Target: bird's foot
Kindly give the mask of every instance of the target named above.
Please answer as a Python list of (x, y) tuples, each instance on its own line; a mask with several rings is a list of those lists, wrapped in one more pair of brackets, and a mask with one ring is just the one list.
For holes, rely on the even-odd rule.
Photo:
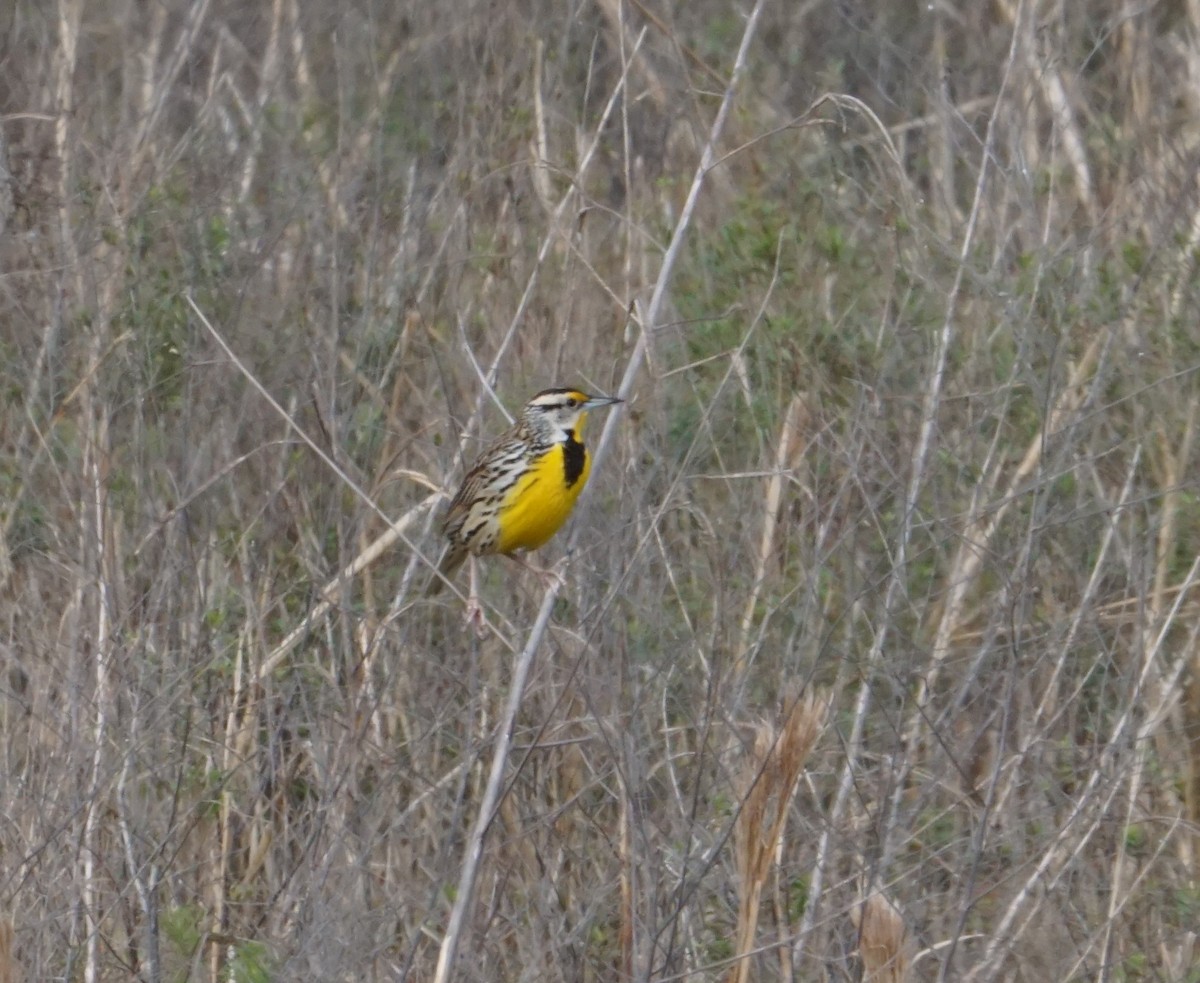
[(478, 639), (484, 639), (488, 633), (487, 621), (482, 607), (476, 597), (470, 597), (467, 601), (464, 616), (464, 625), (473, 631)]

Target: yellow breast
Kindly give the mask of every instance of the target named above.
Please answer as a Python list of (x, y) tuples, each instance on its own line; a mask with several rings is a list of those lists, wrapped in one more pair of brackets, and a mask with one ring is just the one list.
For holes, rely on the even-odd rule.
[(563, 445), (556, 444), (515, 483), (506, 496), (498, 517), (500, 531), (497, 546), (497, 552), (508, 553), (518, 549), (533, 550), (545, 544), (566, 521), (590, 473), (590, 455), (584, 457), (583, 470), (572, 484), (567, 484)]

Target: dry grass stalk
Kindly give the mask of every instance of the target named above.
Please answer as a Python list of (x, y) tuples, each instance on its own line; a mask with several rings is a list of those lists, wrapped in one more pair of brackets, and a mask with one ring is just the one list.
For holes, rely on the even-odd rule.
[(1080, 205), (1093, 222), (1099, 211), (1094, 192), (1095, 181), (1092, 176), (1086, 138), (1077, 121), (1062, 74), (1054, 66), (1053, 52), (1047, 48), (1050, 43), (1030, 16), (1021, 21), (1020, 5), (1008, 0), (1003, 0), (996, 6), (1009, 24), (1022, 40), (1021, 51), (1030, 83), (1036, 87), (1046, 111), (1052, 122), (1074, 179), (1073, 188)]
[(750, 953), (754, 950), (761, 894), (766, 883), (785, 823), (789, 806), (808, 756), (824, 726), (828, 705), (827, 699), (810, 692), (802, 697), (793, 694), (785, 697), (782, 724), (761, 723), (757, 726), (753, 749), (748, 753), (736, 778), (742, 806), (735, 823), (734, 837), (738, 875), (739, 907), (736, 934), (736, 962), (728, 978), (731, 983), (743, 983), (750, 978)]
[(865, 983), (903, 983), (909, 978), (910, 960), (907, 943), (907, 932), (903, 917), (893, 902), (880, 892), (873, 892), (858, 907), (851, 910), (850, 916), (858, 936), (858, 950), (863, 963)]
[[(1190, 473), (1192, 451), (1196, 439), (1200, 402), (1194, 395), (1188, 402), (1182, 435), (1169, 439), (1161, 431), (1158, 437), (1160, 485), (1163, 489), (1153, 588), (1149, 600), (1149, 614), (1144, 631), (1146, 645), (1153, 645), (1153, 633), (1161, 624), (1171, 590), (1172, 568), (1178, 544), (1178, 526), (1185, 476)], [(1175, 758), (1174, 748), (1181, 747), (1185, 750), (1185, 758), (1181, 765), (1184, 808), (1193, 833), (1181, 842), (1182, 860), (1196, 870), (1200, 844), (1197, 822), (1200, 818), (1200, 804), (1197, 800), (1197, 777), (1200, 773), (1200, 749), (1192, 738), (1200, 727), (1200, 708), (1197, 704), (1197, 687), (1192, 683), (1200, 656), (1193, 656), (1193, 670), (1181, 691), (1181, 709), (1177, 719), (1154, 734), (1162, 760), (1170, 762)]]
[(621, 792), (621, 803), (619, 849), (621, 858), (620, 879), (620, 914), (618, 934), (620, 957), (620, 979), (633, 979), (634, 955), (634, 911), (635, 869), (632, 844), (632, 818), (628, 792), (622, 783)]
[(13, 925), (11, 920), (3, 917), (0, 921), (0, 983), (19, 983), (24, 978), (14, 953)]
[(752, 590), (748, 596), (742, 620), (740, 649), (734, 667), (735, 679), (745, 672), (747, 655), (750, 649), (754, 616), (761, 594), (770, 558), (775, 549), (777, 528), (779, 523), (785, 474), (797, 468), (807, 442), (805, 438), (809, 420), (806, 394), (796, 394), (790, 402), (780, 430), (773, 470), (766, 482), (763, 525)]

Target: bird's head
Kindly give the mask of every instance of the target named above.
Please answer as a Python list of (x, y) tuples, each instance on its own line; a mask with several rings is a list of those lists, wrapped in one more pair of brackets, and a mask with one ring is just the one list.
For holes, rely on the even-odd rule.
[(555, 441), (563, 441), (570, 432), (578, 439), (582, 431), (588, 410), (607, 406), (622, 402), (619, 398), (604, 396), (594, 396), (575, 389), (565, 388), (552, 388), (538, 393), (526, 405), (522, 414), (525, 422), (539, 432), (545, 434)]

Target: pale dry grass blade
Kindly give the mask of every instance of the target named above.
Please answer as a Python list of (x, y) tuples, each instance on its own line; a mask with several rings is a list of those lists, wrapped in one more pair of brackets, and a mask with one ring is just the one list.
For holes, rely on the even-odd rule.
[(741, 641), (734, 668), (735, 677), (743, 675), (746, 668), (745, 662), (750, 647), (754, 613), (767, 580), (768, 566), (776, 545), (776, 532), (781, 516), (784, 480), (798, 465), (803, 454), (808, 420), (807, 398), (805, 394), (796, 394), (788, 405), (776, 442), (776, 452), (772, 472), (766, 483), (764, 494), (763, 524), (752, 584), (741, 621)]
[(535, 127), (535, 140), (531, 147), (533, 183), (543, 208), (548, 212), (552, 211), (554, 206), (550, 181), (550, 164), (551, 158), (547, 128), (545, 106), (542, 91), (543, 77), (544, 47), (540, 39), (536, 45), (534, 57), (533, 96)]
[[(241, 169), (241, 176), (237, 197), (238, 204), (245, 205), (258, 175), (261, 163), (264, 131), (269, 124), (266, 118), (267, 103), (277, 83), (280, 71), (281, 36), (284, 14), (283, 0), (272, 0), (267, 38), (258, 65), (258, 89), (252, 103), (244, 107), (250, 127), (250, 134), (246, 143)], [(338, 203), (331, 201), (335, 208)]]
[(1073, 187), (1080, 206), (1084, 209), (1089, 221), (1095, 222), (1099, 211), (1094, 192), (1094, 182), (1086, 148), (1086, 140), (1075, 117), (1062, 77), (1054, 64), (1058, 51), (1050, 45), (1050, 40), (1031, 17), (1022, 17), (1022, 4), (1015, 4), (1010, 0), (1000, 0), (997, 6), (1011, 29), (1023, 33), (1021, 49), (1023, 61), (1027, 62), (1029, 77), (1034, 80), (1064, 151), (1074, 177)]
[(929, 133), (933, 151), (931, 163), (936, 201), (932, 210), (936, 230), (943, 239), (949, 240), (953, 229), (961, 223), (962, 217), (957, 211), (958, 196), (957, 191), (956, 161), (952, 134), (954, 117), (948, 83), (947, 38), (946, 15), (941, 9), (933, 11), (934, 27), (932, 42), (932, 57), (938, 82), (936, 90), (932, 94), (934, 105)]
[(619, 831), (618, 850), (621, 861), (619, 902), (620, 912), (618, 923), (619, 971), (625, 979), (636, 979), (635, 973), (646, 972), (639, 950), (641, 940), (636, 917), (636, 900), (639, 887), (638, 869), (633, 845), (634, 831), (634, 808), (626, 783), (623, 779), (621, 783), (621, 806), (619, 816)]
[(152, 149), (150, 137), (161, 124), (166, 104), (189, 60), (194, 57), (198, 40), (207, 20), (212, 0), (199, 0), (189, 6), (183, 24), (178, 33), (175, 44), (158, 74), (154, 73), (158, 53), (162, 50), (166, 27), (166, 10), (155, 10), (148, 49), (142, 53), (143, 77), (140, 94), (142, 103), (138, 117), (138, 128), (129, 148), (131, 158), (126, 165), (135, 169)]
[(94, 859), (99, 856), (103, 813), (107, 810), (106, 754), (112, 715), (116, 711), (112, 614), (114, 607), (111, 578), (115, 560), (111, 552), (114, 533), (110, 526), (105, 501), (106, 479), (101, 461), (109, 455), (107, 421), (90, 391), (82, 400), (82, 408), (91, 423), (85, 467), (90, 486), (90, 501), (81, 502), (80, 544), (90, 582), (85, 589), (95, 621), (93, 627), (96, 649), (94, 660), (94, 717), (92, 723), (91, 798), (85, 817), (82, 837), (84, 890), (88, 928), (87, 958), (83, 969), (86, 983), (97, 983), (101, 975), (101, 924), (104, 896), (100, 871)]
[(0, 918), (0, 983), (24, 983), (25, 978), (21, 970), (20, 965), (16, 958), (14, 938), (14, 924), (10, 918)]

